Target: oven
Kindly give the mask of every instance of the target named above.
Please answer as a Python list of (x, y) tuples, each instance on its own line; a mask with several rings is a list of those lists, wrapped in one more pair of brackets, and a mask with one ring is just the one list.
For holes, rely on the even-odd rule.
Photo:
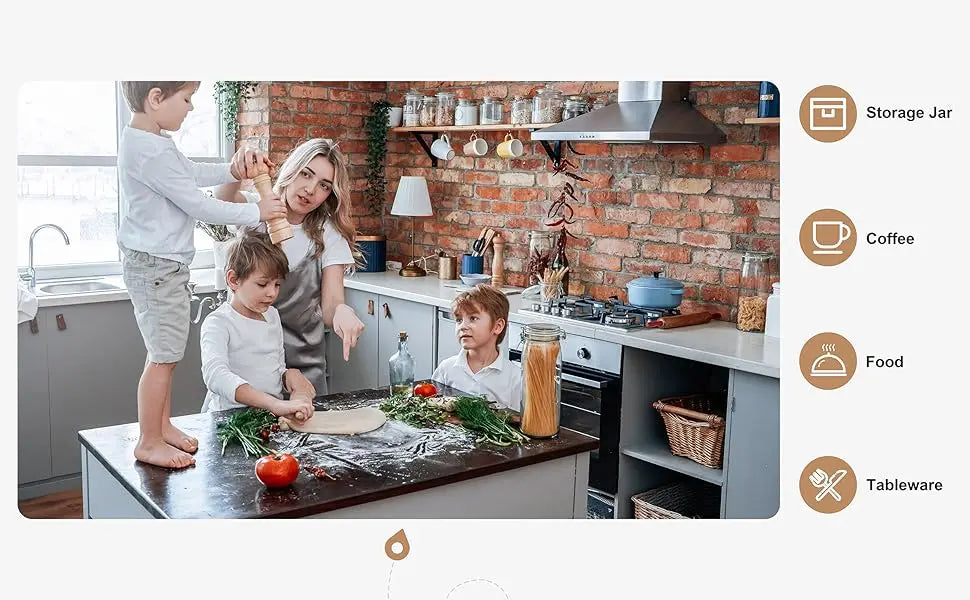
[[(589, 518), (614, 518), (619, 461), (620, 412), (621, 386), (620, 370), (622, 349), (619, 345), (574, 335), (569, 335), (561, 342), (563, 358), (561, 388), (560, 426), (590, 436), (599, 440), (599, 447), (590, 453), (587, 512)], [(512, 323), (510, 329), (509, 359), (519, 365), (521, 360), (520, 325)]]

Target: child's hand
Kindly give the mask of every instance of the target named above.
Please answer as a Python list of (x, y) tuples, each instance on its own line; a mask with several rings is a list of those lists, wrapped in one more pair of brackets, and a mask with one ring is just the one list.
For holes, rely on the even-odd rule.
[(251, 179), (262, 172), (266, 172), (272, 177), (275, 172), (275, 164), (268, 157), (266, 153), (258, 152), (245, 148), (240, 148), (234, 155), (231, 161), (230, 172), (238, 180)]
[(291, 396), (289, 401), (278, 401), (278, 409), (273, 411), (277, 416), (283, 416), (298, 423), (306, 422), (314, 413), (314, 408), (312, 402), (312, 396), (306, 393), (298, 393)]
[(274, 219), (286, 217), (286, 209), (280, 198), (274, 197), (260, 200), (258, 204), (261, 222), (267, 222)]

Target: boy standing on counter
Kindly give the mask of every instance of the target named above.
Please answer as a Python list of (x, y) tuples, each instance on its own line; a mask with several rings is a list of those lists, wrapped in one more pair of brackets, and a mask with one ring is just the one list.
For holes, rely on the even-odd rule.
[(123, 279), (133, 304), (136, 321), (148, 353), (137, 391), (139, 439), (133, 453), (137, 460), (162, 467), (185, 468), (195, 463), (192, 455), (198, 448), (198, 441), (175, 427), (170, 420), (172, 380), (175, 367), (183, 357), (189, 333), (190, 313), (189, 266), (195, 254), (194, 231), (197, 220), (230, 225), (252, 225), (287, 214), (277, 197), (249, 206), (219, 201), (204, 194), (199, 188), (243, 179), (249, 163), (259, 160), (272, 167), (266, 156), (240, 149), (229, 164), (206, 164), (189, 161), (165, 132), (179, 130), (192, 107), (192, 98), (200, 82), (125, 81), (120, 84), (133, 117), (122, 133), (118, 154), (120, 205), (118, 244), (122, 254)]
[(520, 369), (500, 353), (500, 345), (506, 334), (509, 314), (509, 302), (504, 293), (484, 284), (480, 284), (471, 290), (458, 294), (452, 303), (452, 311), (456, 321), (456, 336), (462, 348), (457, 355), (444, 359), (433, 373), (432, 379), (466, 392), (484, 395), (490, 400), (517, 411), (521, 410), (522, 383)]

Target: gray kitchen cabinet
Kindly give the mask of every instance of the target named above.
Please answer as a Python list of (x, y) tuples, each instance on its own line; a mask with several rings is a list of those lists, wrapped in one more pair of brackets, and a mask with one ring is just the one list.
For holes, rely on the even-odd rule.
[(724, 452), (724, 481), (722, 507), (725, 518), (769, 518), (778, 511), (780, 486), (780, 434), (779, 379), (733, 370), (729, 390), (730, 401)]
[(431, 378), (434, 368), (434, 359), (435, 323), (436, 311), (435, 307), (401, 299), (380, 296), (378, 311), (380, 323), (378, 328), (379, 374), (378, 386), (389, 386), (389, 359), (398, 349), (400, 331), (406, 331), (408, 335), (408, 349), (414, 360), (414, 374), (415, 380)]
[(434, 368), (434, 353), (436, 308), (432, 306), (352, 289), (345, 289), (345, 301), (357, 314), (366, 327), (348, 361), (343, 361), (341, 340), (332, 332), (328, 334), (327, 353), (329, 376), (329, 392), (335, 393), (375, 388), (389, 385), (388, 360), (397, 351), (399, 331), (404, 330), (409, 334), (408, 345), (415, 362), (415, 379), (430, 378)]
[(378, 375), (377, 364), (379, 356), (378, 347), (378, 329), (379, 321), (377, 307), (379, 295), (352, 289), (345, 289), (345, 303), (355, 311), (365, 327), (355, 346), (351, 351), (349, 361), (343, 361), (343, 341), (332, 331), (327, 333), (326, 351), (328, 371), (328, 381), (329, 393), (338, 393), (363, 389), (372, 389), (378, 387)]
[(50, 398), (48, 380), (47, 337), (50, 333), (50, 325), (38, 314), (36, 334), (30, 331), (31, 322), (26, 322), (18, 324), (18, 483), (22, 484), (51, 478)]
[(144, 365), (146, 353), (129, 300), (64, 306), (41, 309), (51, 326), (48, 338), (48, 354), (51, 412), (52, 474), (56, 477), (80, 472), (80, 450), (76, 434), (80, 430), (137, 421), (137, 387)]
[[(443, 309), (439, 309), (438, 312), (437, 340), (435, 362), (436, 367), (441, 361), (458, 353), (461, 347), (456, 338), (455, 330), (456, 324), (454, 316), (450, 311)], [(507, 335), (504, 341), (507, 345), (508, 339)], [(504, 353), (507, 357), (507, 348)]]

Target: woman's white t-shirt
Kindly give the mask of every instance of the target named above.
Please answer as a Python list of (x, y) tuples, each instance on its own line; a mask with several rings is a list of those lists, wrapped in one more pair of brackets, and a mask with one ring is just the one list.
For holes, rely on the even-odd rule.
[[(324, 251), (320, 259), (321, 269), (335, 264), (344, 265), (354, 265), (354, 260), (349, 243), (332, 224), (330, 220), (326, 220), (323, 229)], [(291, 272), (308, 254), (312, 254), (314, 243), (305, 232), (302, 224), (291, 225), (293, 237), (283, 242), (282, 246), (288, 260)], [(253, 191), (241, 191), (248, 202), (252, 203), (260, 201), (258, 193)]]

